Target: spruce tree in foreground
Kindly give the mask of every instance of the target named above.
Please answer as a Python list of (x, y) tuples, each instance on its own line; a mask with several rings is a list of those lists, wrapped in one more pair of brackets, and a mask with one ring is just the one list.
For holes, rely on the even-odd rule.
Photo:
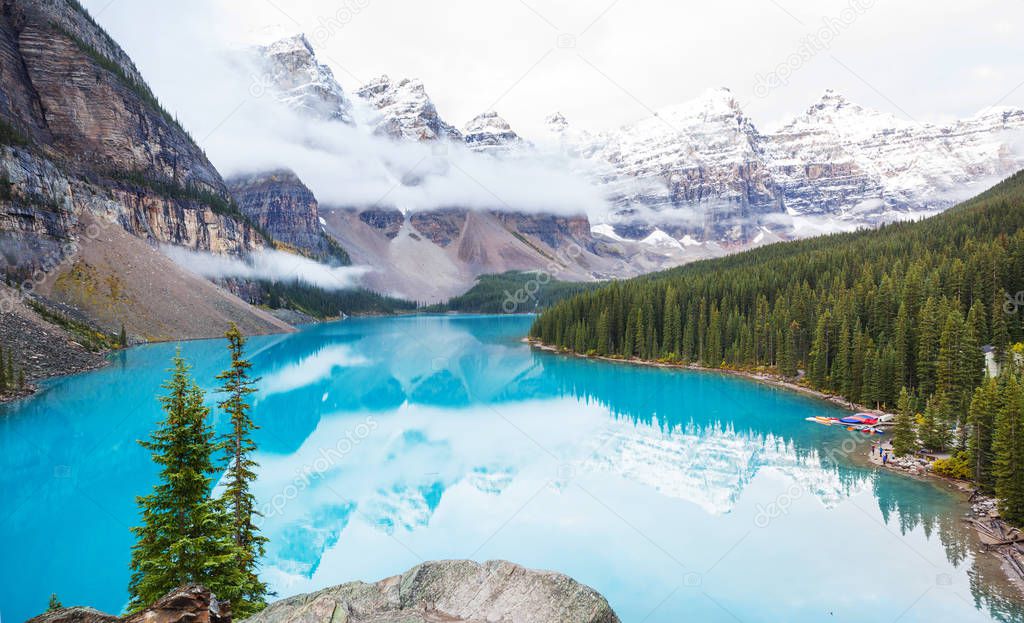
[(204, 404), (204, 394), (190, 377), (189, 368), (178, 352), (174, 358), (170, 378), (162, 387), (168, 392), (160, 398), (165, 416), (149, 440), (138, 442), (152, 453), (152, 459), (160, 468), (159, 480), (150, 495), (137, 497), (143, 524), (132, 529), (137, 539), (132, 549), (129, 610), (137, 612), (178, 586), (188, 583), (202, 583), (221, 599), (237, 600), (243, 576), (237, 565), (238, 555), (230, 529), (231, 524), (220, 501), (210, 497), (214, 467), (213, 454), (217, 446), (212, 429), (207, 422), (209, 410)]
[(227, 396), (218, 406), (230, 417), (230, 430), (222, 440), (227, 460), (223, 499), (229, 515), (233, 541), (237, 549), (237, 566), (243, 577), (238, 599), (232, 603), (233, 611), (237, 616), (244, 616), (263, 609), (268, 591), (266, 584), (260, 581), (257, 572), (267, 539), (261, 535), (253, 520), (259, 513), (255, 507), (255, 499), (251, 491), (251, 483), (255, 481), (257, 464), (250, 456), (257, 448), (250, 434), (257, 428), (251, 418), (248, 396), (257, 391), (254, 386), (258, 380), (249, 376), (250, 362), (244, 358), (245, 338), (233, 323), (225, 335), (231, 356), (231, 367), (216, 377), (222, 382), (219, 391)]

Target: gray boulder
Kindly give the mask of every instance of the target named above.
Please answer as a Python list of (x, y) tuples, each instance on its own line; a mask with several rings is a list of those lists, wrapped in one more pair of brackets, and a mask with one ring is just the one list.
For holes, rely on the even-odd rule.
[(473, 562), (449, 560), (422, 563), (403, 574), (372, 583), (353, 582), (275, 602), (259, 613), (247, 619), (244, 623), (514, 623), (618, 623), (619, 619), (604, 598), (594, 590), (558, 573), (532, 570), (504, 561)]

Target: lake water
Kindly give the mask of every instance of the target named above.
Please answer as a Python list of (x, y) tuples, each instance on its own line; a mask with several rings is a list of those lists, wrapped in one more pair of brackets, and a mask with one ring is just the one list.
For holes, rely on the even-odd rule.
[[(994, 562), (976, 554), (976, 543), (962, 525), (963, 506), (942, 486), (896, 476), (850, 462), (846, 451), (864, 452), (870, 439), (803, 421), (806, 416), (836, 414), (835, 406), (731, 376), (596, 362), (533, 351), (520, 342), (532, 319), (520, 317), (418, 317), (352, 320), (315, 326), (294, 335), (253, 338), (248, 349), (261, 382), (255, 412), (261, 469), (256, 493), (265, 510), (262, 528), (270, 539), (263, 575), (281, 597), (356, 579), (375, 580), (399, 573), (424, 560), (445, 558), (508, 559), (527, 566), (564, 572), (604, 593), (625, 623), (693, 621), (965, 621), (1022, 620)], [(160, 416), (156, 395), (176, 345), (162, 344), (120, 352), (105, 370), (52, 382), (37, 398), (0, 408), (0, 617), (15, 623), (43, 610), (52, 591), (66, 604), (87, 604), (115, 613), (125, 605), (136, 496), (149, 492), (156, 470), (136, 440), (147, 436)], [(204, 388), (227, 363), (223, 341), (213, 340), (181, 344)]]

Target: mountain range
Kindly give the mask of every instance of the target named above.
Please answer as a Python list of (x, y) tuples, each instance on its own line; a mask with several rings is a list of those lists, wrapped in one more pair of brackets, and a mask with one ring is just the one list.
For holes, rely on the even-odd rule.
[[(7, 285), (0, 285), (0, 311), (58, 335), (69, 326), (81, 329), (68, 335), (80, 348), (88, 332), (116, 335), (123, 325), (129, 341), (212, 336), (233, 320), (249, 333), (289, 330), (288, 324), (252, 304), (266, 302), (260, 289), (242, 279), (208, 281), (171, 260), (162, 249), (176, 247), (239, 261), (274, 250), (335, 266), (354, 264), (370, 268), (361, 281), (366, 288), (421, 302), (437, 302), (467, 290), (481, 274), (533, 270), (563, 281), (591, 281), (633, 276), (691, 261), (825, 230), (873, 225), (937, 211), (1022, 166), (1015, 139), (1024, 121), (1024, 111), (1001, 107), (946, 125), (923, 124), (863, 108), (830, 91), (799, 117), (771, 132), (758, 129), (728, 89), (712, 89), (702, 97), (613, 131), (577, 129), (561, 114), (550, 116), (544, 136), (523, 136), (495, 111), (484, 111), (460, 128), (437, 109), (422, 81), (382, 77), (345, 89), (304, 36), (296, 35), (243, 51), (261, 70), (258, 88), (300, 117), (343, 128), (384, 145), (416, 146), (430, 165), (410, 168), (387, 159), (387, 148), (364, 154), (408, 196), (429, 194), (437, 177), (457, 175), (486, 199), (483, 205), (451, 200), (411, 206), (392, 199), (341, 201), (318, 180), (304, 180), (290, 162), (234, 172), (226, 180), (192, 137), (162, 105), (128, 56), (74, 0), (0, 0), (0, 267)], [(547, 209), (505, 198), (475, 176), (479, 162), (495, 170), (560, 171), (594, 192), (594, 204)], [(543, 181), (536, 181), (539, 196), (549, 192)], [(515, 183), (531, 186), (529, 174)]]
[[(256, 50), (275, 78), (270, 87), (281, 102), (304, 112), (330, 92), (335, 109), (317, 114), (367, 128), (374, 134), (395, 141), (461, 146), (504, 163), (551, 162), (594, 184), (606, 203), (567, 217), (528, 209), (495, 194), (493, 208), (472, 210), (455, 204), (411, 211), (387, 200), (370, 205), (321, 206), (330, 232), (351, 252), (354, 261), (376, 267), (368, 282), (374, 287), (423, 300), (436, 300), (464, 290), (477, 275), (510, 269), (543, 270), (555, 259), (562, 279), (585, 280), (624, 277), (776, 241), (917, 218), (940, 211), (1024, 167), (1019, 141), (1024, 124), (1024, 109), (992, 108), (970, 118), (943, 125), (921, 123), (866, 108), (829, 89), (802, 114), (771, 131), (760, 131), (728, 88), (711, 89), (694, 101), (664, 109), (635, 123), (609, 131), (580, 130), (558, 112), (548, 117), (545, 135), (526, 139), (495, 111), (483, 112), (460, 129), (441, 116), (420, 80), (379, 78), (360, 86), (349, 98), (303, 35), (292, 36)], [(394, 172), (406, 188), (422, 184), (432, 173)], [(422, 268), (432, 272), (431, 284), (423, 284)]]

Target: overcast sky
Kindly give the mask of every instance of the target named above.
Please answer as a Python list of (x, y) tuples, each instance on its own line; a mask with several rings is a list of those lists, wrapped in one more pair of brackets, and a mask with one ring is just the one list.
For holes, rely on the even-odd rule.
[(591, 128), (617, 126), (649, 115), (652, 110), (691, 99), (710, 87), (728, 86), (760, 128), (768, 128), (808, 107), (829, 87), (860, 103), (923, 122), (970, 115), (993, 105), (1024, 105), (1024, 2), (1013, 0), (605, 0), (149, 0), (84, 0), (84, 4), (134, 59), (156, 93), (199, 139), (220, 122), (222, 106), (196, 106), (210, 95), (197, 92), (192, 78), (202, 71), (203, 57), (219, 46), (243, 42), (269, 30), (285, 34), (304, 31), (347, 91), (378, 75), (421, 78), (443, 117), (460, 127), (479, 112), (493, 108), (529, 137), (552, 111), (562, 111), (573, 124)]

